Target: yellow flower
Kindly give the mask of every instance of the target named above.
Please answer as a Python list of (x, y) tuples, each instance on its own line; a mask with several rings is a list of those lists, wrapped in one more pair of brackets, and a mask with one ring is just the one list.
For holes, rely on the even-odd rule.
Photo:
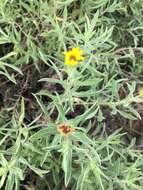
[(139, 91), (139, 95), (143, 97), (143, 89), (142, 87)]
[(74, 48), (71, 50), (67, 52), (64, 52), (65, 56), (65, 64), (71, 66), (77, 66), (77, 65), (79, 61), (83, 61), (84, 59), (83, 54), (83, 50), (79, 49), (81, 48), (75, 47), (77, 48)]

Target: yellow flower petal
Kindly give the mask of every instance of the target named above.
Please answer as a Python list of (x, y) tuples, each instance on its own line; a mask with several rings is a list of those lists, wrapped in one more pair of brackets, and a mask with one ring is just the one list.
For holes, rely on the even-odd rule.
[(64, 52), (65, 58), (65, 64), (71, 66), (77, 66), (79, 61), (83, 61), (84, 59), (83, 54), (83, 50), (79, 49), (81, 48), (75, 47), (77, 48), (74, 48), (71, 50), (67, 52)]

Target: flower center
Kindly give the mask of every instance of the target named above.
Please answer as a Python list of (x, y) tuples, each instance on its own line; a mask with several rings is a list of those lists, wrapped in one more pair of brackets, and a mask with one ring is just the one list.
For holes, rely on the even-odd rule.
[(68, 125), (70, 124), (63, 123), (63, 124), (58, 125), (57, 128), (59, 132), (65, 135), (68, 135), (74, 132), (76, 130)]
[(70, 60), (71, 61), (76, 61), (76, 57), (73, 55), (71, 55)]

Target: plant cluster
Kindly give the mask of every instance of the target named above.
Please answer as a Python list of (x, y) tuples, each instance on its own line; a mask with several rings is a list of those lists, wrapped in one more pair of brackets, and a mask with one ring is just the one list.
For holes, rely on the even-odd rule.
[(0, 99), (0, 189), (11, 190), (20, 190), (24, 189), (31, 190), (62, 190), (66, 189), (77, 190), (143, 190), (143, 169), (142, 138), (143, 134), (142, 125), (143, 114), (142, 110), (143, 100), (143, 46), (143, 0), (137, 0), (23, 0), (0, 0), (0, 84), (1, 88)]

